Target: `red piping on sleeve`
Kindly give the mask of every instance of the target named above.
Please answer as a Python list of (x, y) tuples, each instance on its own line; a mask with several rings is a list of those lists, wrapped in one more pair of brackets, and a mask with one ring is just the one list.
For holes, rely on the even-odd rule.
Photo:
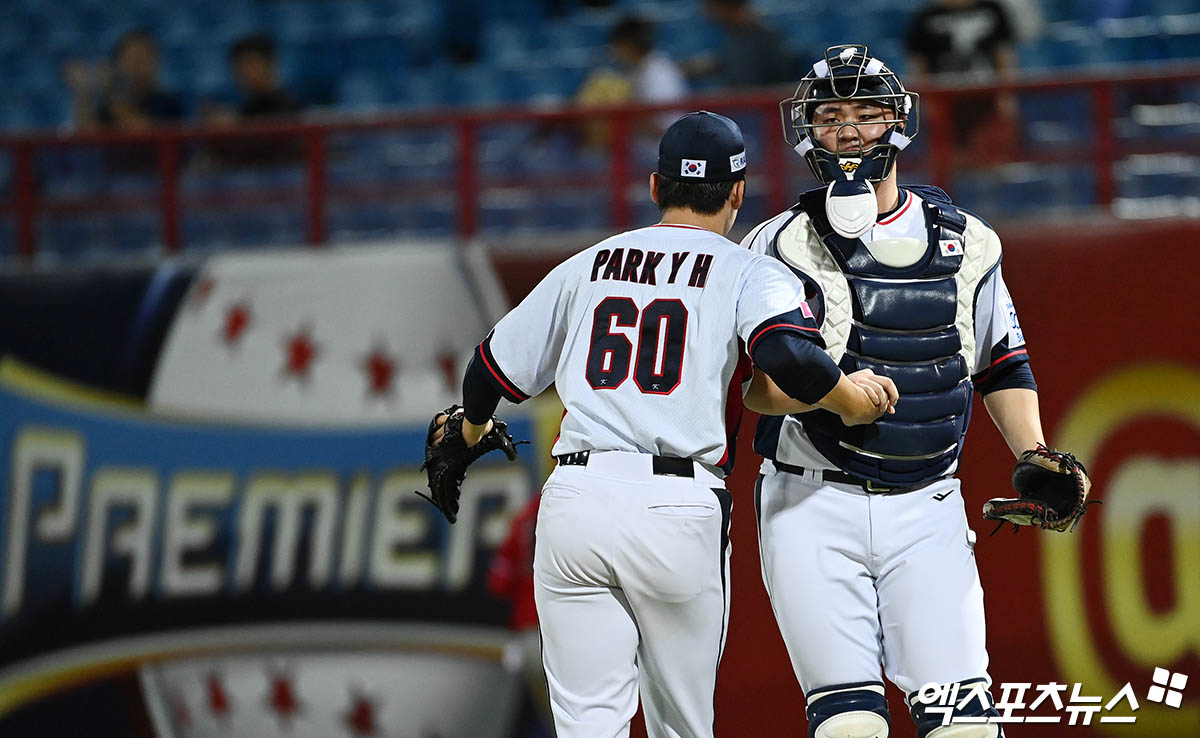
[(529, 396), (511, 386), (497, 371), (488, 360), (486, 351), (484, 351), (481, 344), (480, 356), (482, 357), (486, 367), (496, 380), (513, 395), (527, 400)]
[(763, 329), (751, 339), (749, 351), (752, 351), (755, 344), (763, 334), (778, 328), (789, 328), (802, 331), (820, 333), (819, 329), (791, 324), (774, 324)]

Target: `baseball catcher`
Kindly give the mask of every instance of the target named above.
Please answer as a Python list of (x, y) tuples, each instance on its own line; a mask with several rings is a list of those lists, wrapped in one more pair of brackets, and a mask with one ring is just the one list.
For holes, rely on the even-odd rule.
[(425, 446), (425, 460), (420, 469), (427, 473), (430, 496), (416, 492), (436, 506), (451, 524), (456, 522), (462, 485), (468, 467), (484, 455), (496, 449), (501, 449), (510, 461), (517, 459), (517, 444), (507, 430), (507, 423), (494, 417), (490, 427), (476, 443), (469, 445), (463, 433), (464, 412), (462, 406), (454, 405), (435, 416), (430, 423)]
[(1012, 484), (1019, 496), (1015, 498), (994, 498), (985, 503), (983, 510), (985, 518), (1014, 524), (1014, 530), (1022, 526), (1035, 526), (1060, 532), (1072, 531), (1086, 510), (1091, 483), (1084, 466), (1070, 453), (1054, 450), (1039, 444), (1036, 448), (1024, 451), (1012, 471)]

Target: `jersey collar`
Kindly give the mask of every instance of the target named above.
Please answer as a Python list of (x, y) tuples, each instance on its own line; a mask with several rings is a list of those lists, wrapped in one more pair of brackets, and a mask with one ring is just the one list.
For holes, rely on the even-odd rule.
[(897, 208), (877, 219), (876, 225), (888, 225), (895, 222), (904, 215), (912, 204), (913, 199), (911, 193), (901, 187), (900, 192), (903, 199)]

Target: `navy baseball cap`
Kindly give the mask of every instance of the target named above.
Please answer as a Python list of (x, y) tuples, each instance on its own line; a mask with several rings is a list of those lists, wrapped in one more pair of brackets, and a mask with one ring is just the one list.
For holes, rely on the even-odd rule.
[(699, 111), (685, 115), (670, 126), (661, 139), (659, 147), (658, 174), (681, 182), (724, 182), (744, 179), (746, 166), (745, 147), (742, 132), (736, 123), (727, 117), (706, 111)]

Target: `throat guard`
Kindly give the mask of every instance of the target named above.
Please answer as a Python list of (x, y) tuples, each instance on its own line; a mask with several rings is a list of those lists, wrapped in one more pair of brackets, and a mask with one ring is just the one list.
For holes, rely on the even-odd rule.
[(827, 217), (832, 228), (844, 238), (856, 239), (868, 232), (875, 223), (878, 212), (877, 200), (874, 189), (869, 181), (840, 180), (831, 182), (826, 190), (825, 207)]

